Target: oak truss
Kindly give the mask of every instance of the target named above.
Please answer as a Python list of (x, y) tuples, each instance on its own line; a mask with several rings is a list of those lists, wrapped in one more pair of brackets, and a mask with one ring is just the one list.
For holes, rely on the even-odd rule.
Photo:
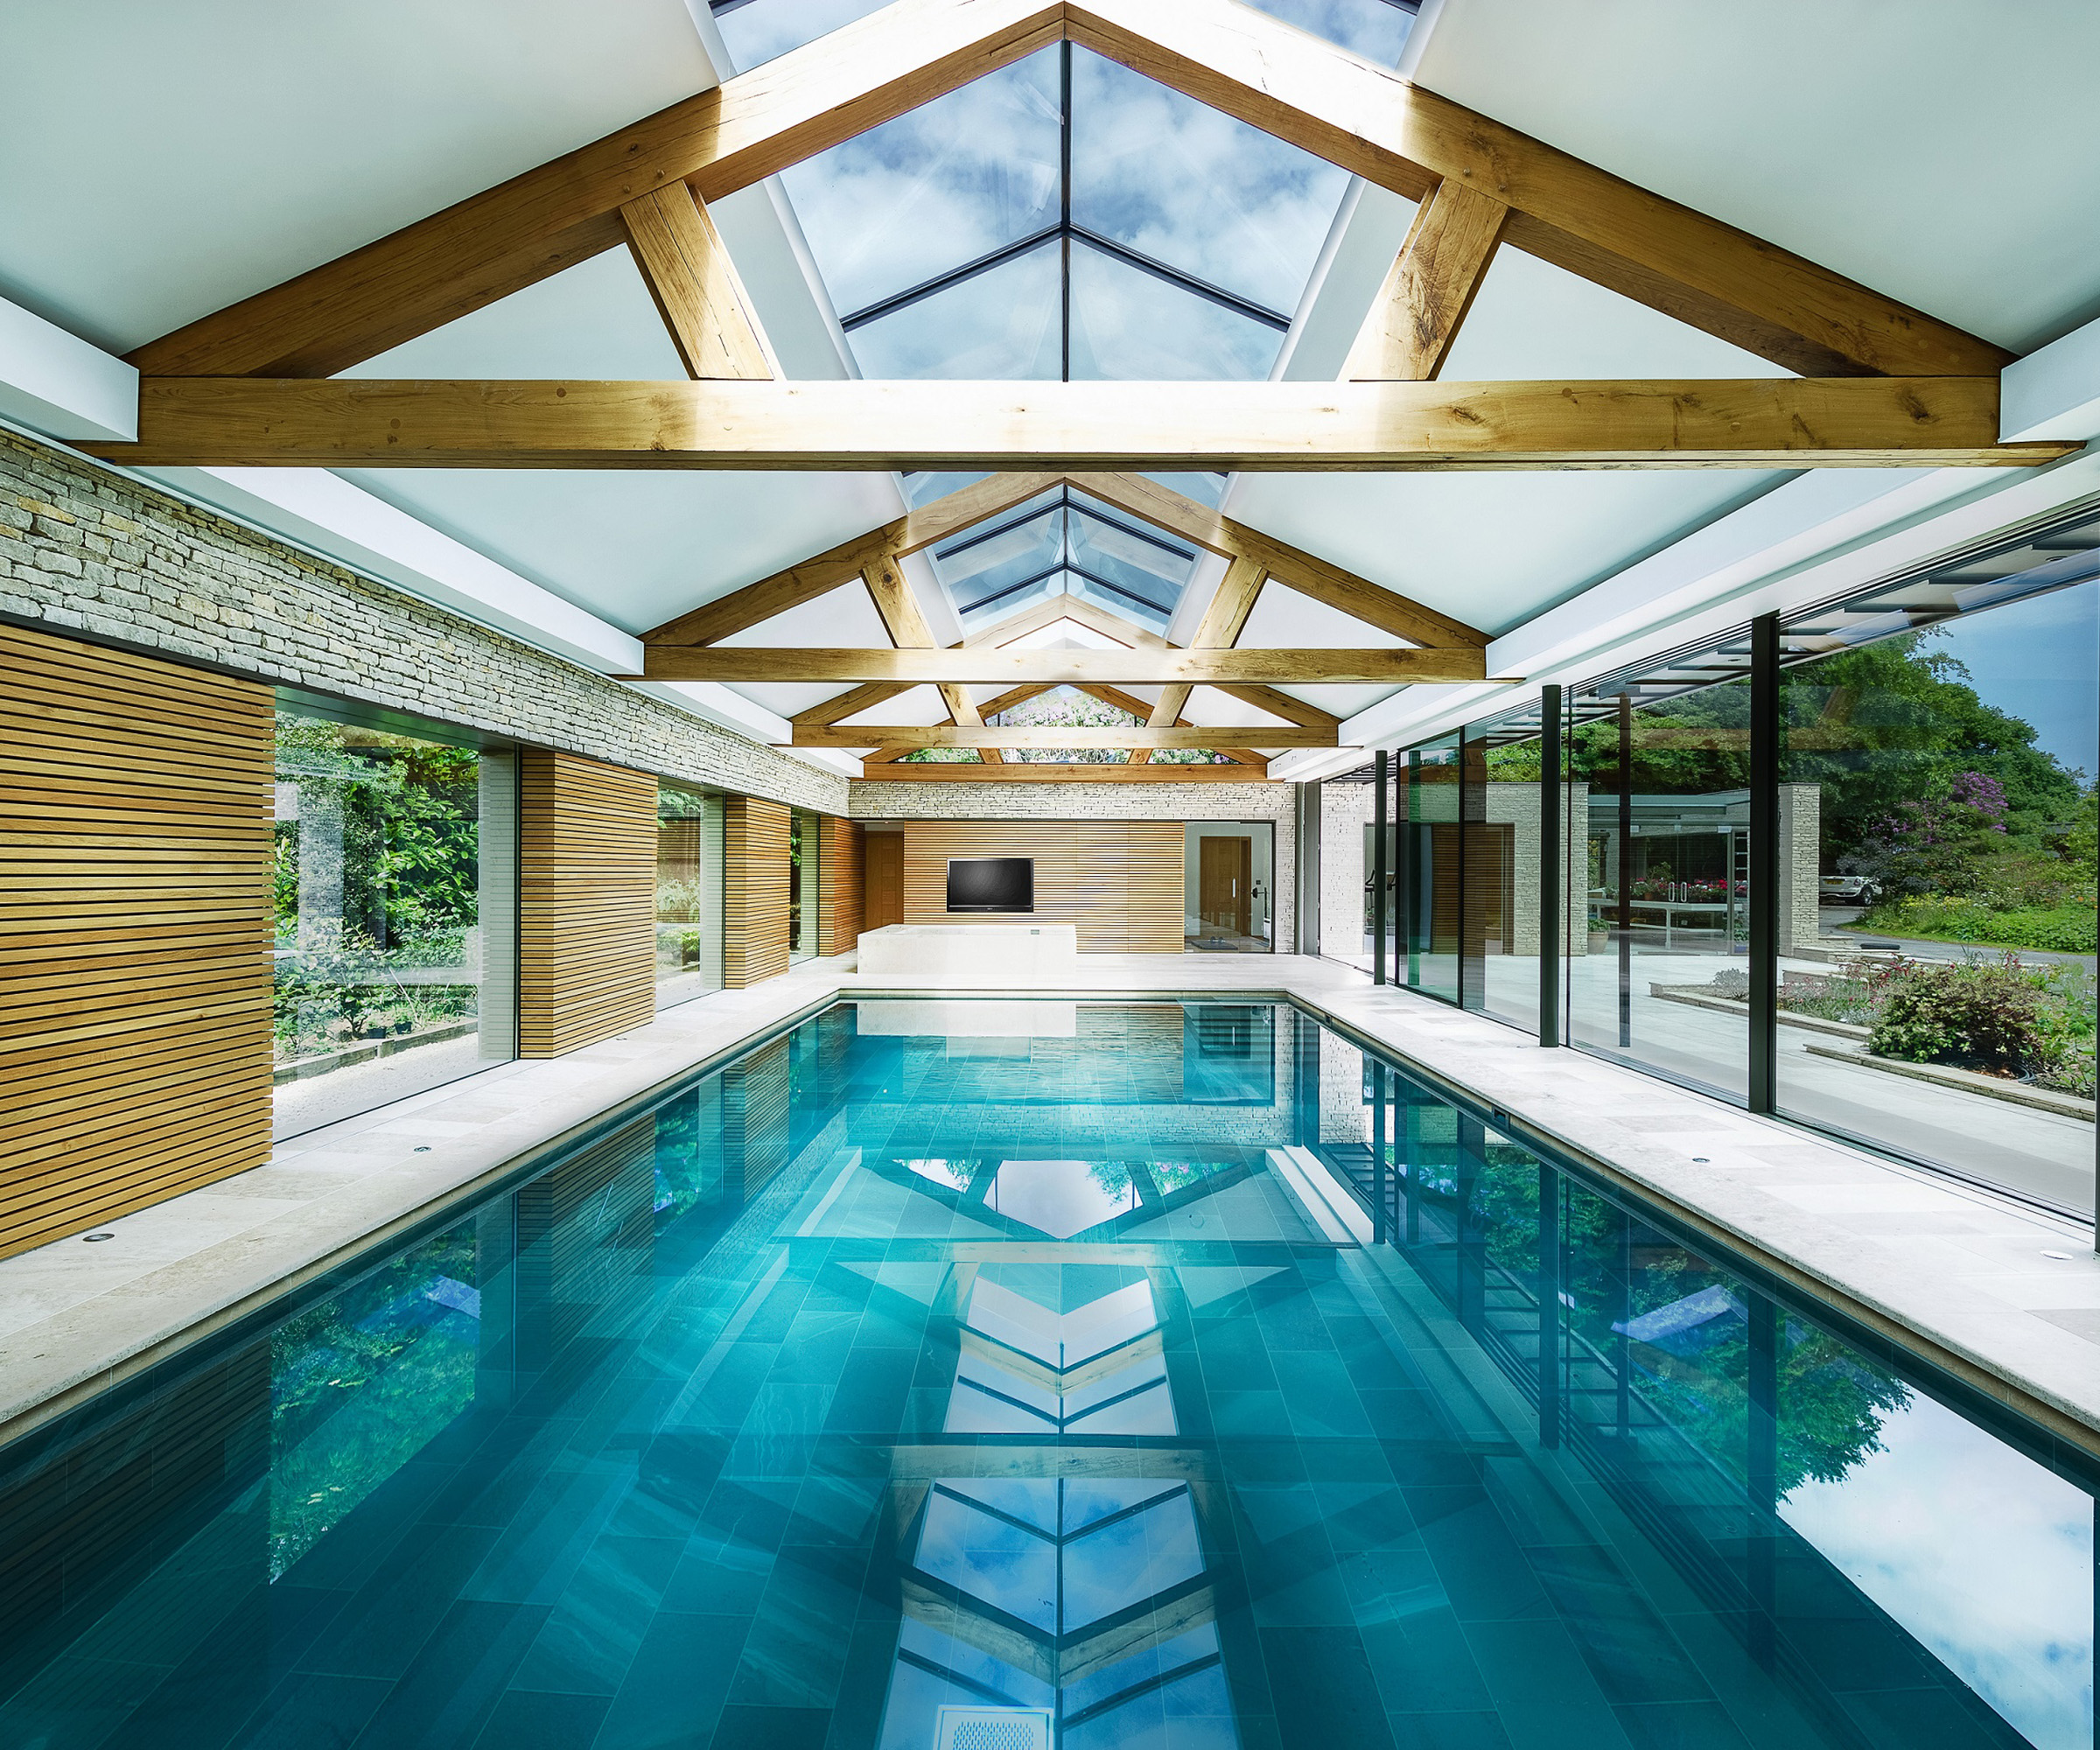
[[(994, 474), (779, 573), (746, 586), (644, 634), (646, 678), (666, 680), (850, 682), (854, 689), (793, 718), (792, 746), (875, 749), (867, 764), (886, 767), (917, 747), (974, 747), (983, 765), (941, 764), (908, 769), (976, 779), (1010, 749), (1129, 749), (1129, 767), (1172, 780), (1205, 768), (1174, 762), (1150, 765), (1153, 751), (1196, 747), (1222, 752), (1236, 766), (1265, 768), (1264, 754), (1218, 744), (1236, 738), (1271, 749), (1340, 746), (1337, 718), (1280, 690), (1280, 684), (1348, 681), (1478, 681), (1485, 678), (1487, 634), (1239, 522), (1158, 482), (1137, 474)], [(1189, 646), (1179, 647), (1081, 598), (1055, 595), (941, 650), (900, 568), (900, 561), (1063, 486), (1072, 486), (1227, 562)], [(1409, 642), (1404, 649), (1321, 651), (1235, 649), (1263, 587), (1273, 578)], [(890, 649), (824, 649), (727, 646), (721, 641), (857, 581), (865, 589), (892, 641)], [(1139, 720), (1122, 729), (986, 725), (984, 719), (1060, 684), (1074, 686)], [(1197, 684), (1211, 685), (1284, 721), (1270, 727), (1198, 727), (1183, 715)], [(940, 688), (949, 722), (934, 725), (847, 724), (919, 684)], [(1066, 621), (1114, 641), (1110, 648), (1024, 649), (1021, 640)], [(1015, 774), (1036, 778), (1064, 768), (1023, 761)], [(1158, 686), (1156, 702), (1122, 690), (1130, 683)], [(998, 698), (976, 702), (972, 685), (1003, 686)], [(1092, 776), (1109, 767), (1071, 767)]]
[[(1333, 733), (1335, 720), (1275, 689), (1298, 682), (1483, 680), (1483, 635), (1142, 480), (1144, 471), (1868, 466), (2036, 466), (2076, 446), (1998, 441), (1999, 348), (1780, 248), (1612, 175), (1234, 0), (898, 0), (799, 49), (143, 346), (139, 442), (86, 446), (110, 460), (142, 466), (984, 470), (995, 477), (655, 629), (646, 672), (662, 678), (838, 680), (851, 690), (794, 721), (797, 740), (830, 746), (836, 725), (924, 681), (942, 688), (950, 744), (979, 746), (985, 765), (906, 767), (914, 777), (1048, 776), (1053, 767), (1000, 764), (1012, 734), (987, 728), (971, 688), (1160, 686), (1156, 703), (1131, 698), (1130, 765), (1076, 768), (1088, 778), (1211, 775), (1234, 768), (1147, 765), (1183, 734), (1188, 689), (1208, 684), (1262, 706), (1306, 736)], [(710, 204), (1060, 40), (1096, 52), (1418, 203), (1417, 217), (1335, 383), (786, 382), (710, 215)], [(1120, 649), (1040, 652), (978, 643), (937, 650), (898, 562), (1063, 480), (1224, 557), (1227, 572), (1187, 648), (1119, 629)], [(1497, 250), (1516, 248), (1782, 366), (1793, 377), (1750, 381), (1448, 383), (1438, 376)], [(683, 382), (382, 382), (335, 374), (607, 249), (631, 251), (691, 380)], [(722, 649), (721, 638), (857, 579), (869, 591), (894, 647), (883, 652)], [(1249, 612), (1271, 578), (1409, 640), (1404, 651), (1257, 651), (1236, 648)], [(933, 733), (900, 725), (872, 764)]]

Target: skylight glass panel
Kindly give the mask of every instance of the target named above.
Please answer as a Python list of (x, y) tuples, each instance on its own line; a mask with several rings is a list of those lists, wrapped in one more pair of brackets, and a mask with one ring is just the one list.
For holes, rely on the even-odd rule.
[(1074, 224), (1287, 319), (1304, 290), (1348, 182), (1348, 173), (1310, 154), (1095, 54), (1073, 54), (1072, 212)]
[(1389, 67), (1396, 65), (1414, 22), (1416, 5), (1388, 0), (1247, 0), (1256, 8), (1348, 48), (1364, 58)]
[(1058, 379), (1062, 370), (1062, 286), (1059, 244), (1054, 241), (851, 328), (848, 337), (864, 376), (878, 379)]
[(1171, 608), (1158, 606), (1140, 592), (1110, 584), (1098, 576), (1073, 572), (1068, 592), (1118, 614), (1149, 631), (1163, 633), (1171, 616)]
[(888, 298), (1058, 224), (1061, 203), (1060, 73), (1057, 51), (1048, 50), (987, 75), (780, 173), (838, 314), (848, 320)]
[[(1050, 46), (780, 174), (860, 374), (868, 378), (1260, 380), (1271, 369), (1349, 180), (1341, 170), (1068, 42)], [(789, 8), (786, 0), (754, 0), (722, 13), (727, 22)], [(1390, 11), (1383, 0), (1354, 2)]]
[(710, 0), (710, 9), (738, 72), (744, 71), (774, 59), (878, 10), (889, 0)]
[(935, 556), (937, 575), (948, 585), (959, 612), (967, 612), (1029, 581), (1039, 579), (1060, 567), (1064, 558), (1063, 510), (1054, 508), (1026, 520), (996, 526), (944, 546)]
[(1076, 242), (1071, 251), (1069, 377), (1073, 380), (1262, 381), (1270, 374), (1284, 335), (1278, 329), (1088, 247)]
[(1067, 593), (1071, 578), (1061, 570), (1023, 580), (958, 608), (958, 616), (969, 632), (992, 626), (1015, 614), (1035, 606), (1055, 595)]
[(1195, 556), (1188, 550), (1153, 539), (1130, 525), (1103, 521), (1075, 509), (1067, 514), (1072, 558), (1076, 568), (1164, 613), (1171, 614), (1193, 568)]

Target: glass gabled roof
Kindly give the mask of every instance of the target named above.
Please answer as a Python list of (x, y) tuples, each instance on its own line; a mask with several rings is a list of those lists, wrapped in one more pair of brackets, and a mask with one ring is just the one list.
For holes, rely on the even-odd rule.
[(1200, 557), (1196, 549), (1071, 486), (1058, 486), (1010, 512), (936, 545), (929, 551), (935, 576), (947, 589), (966, 628), (995, 622), (1055, 593), (1087, 598), (1154, 631), (1165, 631)]
[[(878, 9), (887, 0), (709, 0), (738, 70), (747, 70)], [(1397, 61), (1420, 0), (1250, 0), (1256, 7), (1389, 67)]]
[[(1060, 43), (783, 172), (780, 177), (862, 376), (875, 378), (1253, 381), (1270, 372), (1349, 181), (1344, 171), (1088, 51)], [(738, 66), (752, 65), (874, 9), (856, 0), (732, 0), (715, 10)], [(1396, 52), (1410, 14), (1382, 0), (1281, 0), (1270, 9), (1308, 25), (1382, 24)]]

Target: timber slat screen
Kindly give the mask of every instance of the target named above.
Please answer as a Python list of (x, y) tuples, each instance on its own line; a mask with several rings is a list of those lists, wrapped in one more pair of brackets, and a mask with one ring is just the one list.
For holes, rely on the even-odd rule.
[(262, 1164), (270, 1150), (272, 693), (264, 686), (36, 632), (0, 626), (0, 1256), (12, 1254)]
[(654, 1016), (654, 921), (658, 789), (654, 777), (562, 752), (528, 748), (521, 758), (519, 1054), (529, 1058), (553, 1057), (646, 1023)]
[[(967, 821), (906, 822), (904, 828), (904, 923), (1022, 925), (1051, 922), (1074, 924), (1082, 952), (1180, 953), (1184, 944), (1184, 827), (1180, 822), (998, 822)], [(947, 864), (950, 858), (1026, 857), (1035, 859), (1034, 910), (1032, 914), (949, 914), (946, 909)]]
[(785, 973), (789, 964), (788, 893), (790, 810), (787, 806), (762, 799), (732, 796), (726, 801), (724, 828), (724, 987), (737, 990)]
[(852, 822), (835, 816), (824, 816), (822, 824), (822, 843), (819, 865), (820, 900), (817, 954), (827, 956), (853, 950), (864, 927), (864, 831)]

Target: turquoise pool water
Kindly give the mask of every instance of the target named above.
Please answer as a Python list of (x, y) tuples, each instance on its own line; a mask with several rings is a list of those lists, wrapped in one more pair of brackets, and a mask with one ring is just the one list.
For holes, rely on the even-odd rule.
[(873, 1002), (837, 1006), (671, 1095), (391, 1255), (377, 1255), (0, 1455), (0, 1743), (13, 1750), (456, 1746), (508, 1750), (1471, 1750), (1471, 1746), (2090, 1746), (2095, 1508), (2087, 1460), (1626, 1200), (1536, 1155), (1284, 1005)]

